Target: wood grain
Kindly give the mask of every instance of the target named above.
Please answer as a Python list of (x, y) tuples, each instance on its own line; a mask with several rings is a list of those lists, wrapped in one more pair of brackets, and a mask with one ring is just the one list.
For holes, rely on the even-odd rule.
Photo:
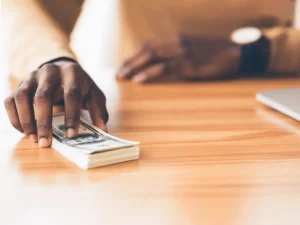
[[(175, 225), (179, 224), (248, 225), (265, 225), (300, 224), (300, 132), (299, 123), (259, 104), (254, 98), (256, 91), (288, 87), (296, 87), (300, 82), (300, 78), (273, 79), (242, 79), (234, 81), (219, 82), (159, 84), (140, 86), (129, 83), (116, 83), (111, 75), (104, 79), (99, 77), (96, 81), (106, 93), (110, 115), (109, 132), (122, 138), (141, 141), (141, 156), (139, 160), (86, 171), (79, 169), (52, 149), (40, 149), (12, 129), (6, 119), (0, 126), (1, 149), (0, 154), (0, 196), (3, 215), (0, 224), (46, 224), (81, 225), (112, 224)], [(6, 118), (3, 108), (0, 109), (2, 118)]]

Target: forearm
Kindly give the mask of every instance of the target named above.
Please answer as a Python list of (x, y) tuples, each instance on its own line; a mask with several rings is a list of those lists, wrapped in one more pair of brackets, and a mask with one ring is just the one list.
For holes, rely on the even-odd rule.
[(27, 75), (32, 71), (38, 68), (43, 63), (58, 57), (69, 57), (75, 59), (75, 57), (69, 47), (69, 41), (67, 36), (41, 6), (37, 0), (4, 0), (2, 3), (2, 13), (3, 29), (2, 31), (5, 35), (5, 56), (8, 60), (8, 69), (10, 74), (20, 79)]

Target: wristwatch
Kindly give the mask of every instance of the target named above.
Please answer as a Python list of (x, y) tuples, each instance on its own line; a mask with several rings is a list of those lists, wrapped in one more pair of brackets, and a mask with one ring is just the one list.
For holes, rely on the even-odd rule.
[(245, 28), (240, 28), (236, 30), (232, 33), (230, 37), (232, 42), (240, 46), (241, 51), (240, 58), (240, 64), (239, 73), (261, 73), (265, 71), (268, 65), (270, 50), (270, 43), (268, 39), (264, 36), (263, 31), (258, 28), (254, 27), (243, 27)]

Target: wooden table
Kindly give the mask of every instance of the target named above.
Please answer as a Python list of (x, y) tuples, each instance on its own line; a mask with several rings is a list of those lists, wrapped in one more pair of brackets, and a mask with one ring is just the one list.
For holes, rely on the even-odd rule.
[(110, 115), (109, 132), (122, 138), (141, 141), (141, 154), (139, 160), (90, 170), (81, 170), (60, 155), (52, 149), (39, 149), (37, 145), (31, 143), (11, 128), (1, 104), (1, 115), (2, 121), (0, 127), (1, 148), (0, 155), (0, 193), (1, 211), (0, 224), (7, 225), (49, 225), (83, 225), (113, 224), (128, 225), (181, 225), (185, 224), (224, 225), (267, 225), (300, 224), (300, 127), (299, 123), (259, 104), (255, 99), (255, 93), (260, 90), (299, 86), (300, 79), (255, 79), (218, 82), (163, 84), (140, 86), (129, 83), (117, 84), (111, 75), (103, 80), (96, 80), (107, 95)]

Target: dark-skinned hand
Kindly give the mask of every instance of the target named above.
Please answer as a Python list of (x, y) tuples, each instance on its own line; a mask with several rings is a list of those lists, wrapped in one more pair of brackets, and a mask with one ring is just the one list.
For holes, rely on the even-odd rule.
[(65, 105), (65, 124), (67, 137), (75, 137), (78, 131), (80, 118), (80, 110), (83, 108), (87, 109), (90, 113), (93, 123), (101, 129), (107, 131), (106, 125), (108, 118), (105, 96), (79, 64), (65, 60), (46, 64), (26, 77), (5, 101), (5, 107), (11, 123), (17, 130), (23, 133), (34, 142), (39, 142), (40, 147), (50, 147), (52, 138), (52, 110), (54, 104), (63, 100)]
[(229, 40), (214, 40), (181, 35), (176, 35), (174, 36), (155, 39), (145, 42), (139, 50), (123, 63), (116, 75), (118, 80), (130, 80), (139, 83), (145, 83), (159, 81), (184, 80), (222, 79), (228, 77), (235, 76), (238, 72), (240, 56), (240, 48)]

